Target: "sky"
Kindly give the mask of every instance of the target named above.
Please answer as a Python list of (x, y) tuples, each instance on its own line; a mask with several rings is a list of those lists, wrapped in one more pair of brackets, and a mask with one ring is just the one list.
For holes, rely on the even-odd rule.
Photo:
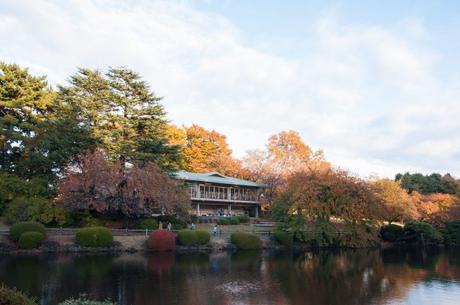
[(335, 165), (362, 176), (393, 177), (397, 172), (450, 173), (460, 178), (460, 25), (460, 1), (365, 1), (191, 0), (187, 1), (45, 0), (0, 0), (0, 60), (30, 68), (31, 73), (47, 75), (51, 85), (64, 84), (79, 66), (103, 70), (110, 66), (124, 66), (139, 72), (157, 95), (165, 97), (162, 102), (172, 123), (189, 126), (194, 123), (225, 134), (235, 157), (243, 157), (248, 150), (263, 149), (270, 135), (286, 130), (297, 130), (312, 149), (322, 149), (327, 159)]

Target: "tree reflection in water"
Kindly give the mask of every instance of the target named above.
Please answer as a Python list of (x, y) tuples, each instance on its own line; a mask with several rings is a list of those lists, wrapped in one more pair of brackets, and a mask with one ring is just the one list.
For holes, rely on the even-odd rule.
[[(427, 283), (441, 283), (448, 280), (449, 285), (437, 290), (436, 285), (430, 288), (431, 299), (443, 300), (460, 293), (460, 259), (456, 250), (442, 251), (429, 249), (422, 251), (393, 249), (380, 251), (357, 250), (298, 253), (271, 253), (250, 251), (233, 253), (191, 254), (158, 253), (154, 254), (133, 254), (116, 256), (0, 257), (0, 281), (41, 298), (42, 305), (55, 304), (69, 297), (76, 297), (81, 293), (86, 293), (89, 297), (101, 300), (109, 298), (122, 305), (167, 304), (203, 305), (258, 304), (339, 304), (343, 305), (403, 303), (419, 285)], [(423, 298), (423, 290), (416, 290), (419, 295)]]

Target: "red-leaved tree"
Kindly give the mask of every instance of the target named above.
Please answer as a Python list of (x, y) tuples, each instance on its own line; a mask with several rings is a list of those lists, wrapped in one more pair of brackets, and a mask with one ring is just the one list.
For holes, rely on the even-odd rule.
[(66, 175), (59, 184), (59, 194), (57, 202), (77, 212), (89, 212), (96, 215), (105, 216), (138, 217), (149, 216), (154, 213), (179, 214), (186, 213), (190, 205), (190, 200), (184, 185), (173, 179), (153, 163), (147, 163), (141, 167), (135, 166), (128, 168), (123, 167), (121, 162), (109, 160), (104, 150), (96, 150), (80, 158), (76, 165), (69, 168)]

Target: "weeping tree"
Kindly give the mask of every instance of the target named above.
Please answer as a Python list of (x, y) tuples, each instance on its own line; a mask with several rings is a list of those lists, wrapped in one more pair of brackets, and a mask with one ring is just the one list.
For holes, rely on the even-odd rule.
[(84, 212), (88, 211), (95, 216), (99, 216), (131, 218), (147, 217), (155, 213), (176, 214), (185, 215), (190, 207), (190, 200), (184, 185), (173, 179), (152, 162), (125, 168), (123, 163), (119, 160), (110, 160), (106, 152), (100, 149), (81, 157), (75, 166), (71, 167), (59, 185), (59, 195), (56, 201), (76, 212)]

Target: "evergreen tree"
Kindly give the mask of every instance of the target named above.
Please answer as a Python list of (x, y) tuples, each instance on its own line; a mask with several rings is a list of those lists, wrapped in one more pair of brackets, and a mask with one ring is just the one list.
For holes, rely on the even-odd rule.
[(166, 114), (160, 102), (161, 98), (154, 95), (147, 84), (142, 80), (138, 74), (125, 68), (110, 68), (106, 74), (88, 69), (79, 69), (77, 73), (70, 78), (70, 86), (59, 86), (59, 100), (73, 110), (81, 125), (87, 126), (91, 134), (109, 154), (112, 158), (120, 160), (122, 163), (143, 164), (152, 160), (164, 168), (176, 168), (179, 160), (178, 146), (168, 144), (166, 131), (167, 125)]

